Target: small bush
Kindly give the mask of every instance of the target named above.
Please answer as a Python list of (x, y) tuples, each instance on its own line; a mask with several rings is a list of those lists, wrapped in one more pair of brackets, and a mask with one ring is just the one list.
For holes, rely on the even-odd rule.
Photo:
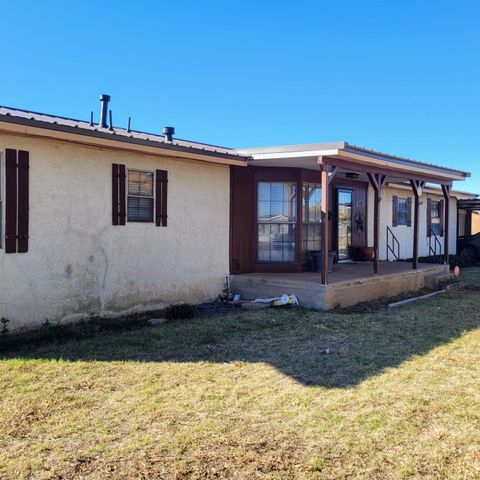
[(176, 304), (168, 306), (165, 310), (164, 318), (168, 321), (173, 320), (178, 320), (195, 318), (198, 314), (197, 309), (194, 305), (188, 304)]

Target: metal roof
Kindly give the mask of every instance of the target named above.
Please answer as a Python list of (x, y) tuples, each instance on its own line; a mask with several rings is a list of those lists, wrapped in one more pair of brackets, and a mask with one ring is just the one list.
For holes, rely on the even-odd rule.
[(385, 153), (343, 142), (337, 142), (266, 147), (239, 149), (235, 149), (197, 142), (174, 138), (172, 142), (167, 141), (163, 135), (150, 133), (113, 126), (113, 128), (103, 128), (96, 124), (91, 125), (89, 121), (80, 120), (15, 108), (0, 106), (0, 122), (6, 122), (61, 131), (136, 144), (147, 145), (153, 147), (160, 147), (167, 150), (187, 152), (236, 160), (249, 160), (256, 155), (280, 153), (285, 154), (299, 152), (309, 153), (309, 151), (334, 149), (340, 149), (344, 151), (372, 157), (377, 159), (409, 164), (432, 169), (439, 169), (468, 177), (471, 173), (459, 170)]
[(229, 148), (175, 138), (171, 142), (167, 141), (163, 135), (143, 132), (135, 130), (128, 131), (127, 129), (114, 126), (112, 129), (108, 128), (103, 128), (96, 124), (91, 125), (89, 121), (80, 120), (3, 106), (0, 106), (0, 121), (51, 129), (92, 136), (112, 139), (130, 143), (143, 144), (161, 147), (165, 149), (187, 151), (201, 154), (234, 159), (238, 160), (247, 159), (248, 156)]
[(255, 155), (272, 154), (278, 153), (284, 155), (291, 152), (294, 157), (296, 152), (300, 152), (304, 153), (309, 151), (334, 150), (339, 149), (347, 152), (356, 153), (382, 160), (389, 161), (393, 161), (415, 165), (422, 167), (441, 169), (450, 172), (462, 175), (466, 177), (470, 176), (469, 172), (420, 161), (412, 159), (357, 146), (344, 141), (340, 142), (334, 142), (311, 144), (305, 144), (281, 146), (276, 146), (252, 148), (243, 148), (237, 149), (237, 151), (255, 157)]
[[(479, 194), (464, 191), (456, 189), (451, 191), (451, 195), (457, 197), (461, 196), (466, 198), (458, 201), (469, 200), (480, 201)], [(394, 188), (398, 188), (411, 189), (411, 185), (409, 183), (401, 182), (388, 182), (388, 184)], [(440, 193), (438, 194), (443, 194), (442, 189), (436, 186), (427, 183), (423, 190), (426, 191), (434, 191)]]

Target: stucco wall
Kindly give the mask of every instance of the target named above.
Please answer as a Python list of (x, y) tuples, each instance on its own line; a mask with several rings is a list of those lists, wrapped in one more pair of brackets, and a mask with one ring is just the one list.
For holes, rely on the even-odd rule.
[[(30, 229), (29, 252), (22, 254), (5, 254), (4, 248), (0, 249), (0, 315), (10, 319), (9, 329), (40, 324), (47, 318), (51, 321), (65, 321), (89, 315), (106, 315), (161, 306), (180, 301), (198, 302), (214, 297), (220, 292), (229, 267), (229, 166), (209, 164), (94, 148), (59, 142), (0, 135), (0, 153), (7, 148), (22, 149), (30, 151)], [(123, 163), (128, 167), (148, 170), (163, 169), (169, 171), (168, 198), (168, 227), (157, 227), (153, 224), (129, 223), (125, 226), (112, 226), (111, 163)], [(2, 188), (4, 184), (4, 161), (2, 157)]]
[[(387, 185), (382, 191), (381, 199), (380, 220), (380, 260), (386, 260), (387, 246), (387, 233), (386, 226), (389, 226), (400, 243), (400, 256), (402, 259), (411, 258), (413, 255), (413, 194), (410, 190), (396, 188)], [(412, 197), (412, 227), (402, 225), (395, 227), (392, 226), (392, 208), (394, 194), (400, 197)], [(427, 232), (427, 199), (442, 200), (444, 195), (438, 195), (427, 193), (422, 194), (420, 207), (419, 230), (419, 256), (428, 256), (429, 252)], [(449, 224), (449, 254), (456, 254), (456, 230), (457, 226), (456, 211), (456, 199), (452, 197), (450, 201)], [(368, 242), (369, 246), (373, 246), (373, 214), (374, 196), (373, 189), (369, 185), (368, 196)], [(443, 252), (444, 241), (444, 237), (439, 237)]]

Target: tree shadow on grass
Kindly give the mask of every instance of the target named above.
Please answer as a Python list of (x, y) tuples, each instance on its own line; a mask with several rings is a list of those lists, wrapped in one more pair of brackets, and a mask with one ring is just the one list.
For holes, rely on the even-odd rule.
[(62, 330), (53, 328), (48, 339), (36, 344), (34, 338), (27, 344), (10, 345), (2, 354), (0, 345), (0, 358), (59, 359), (71, 361), (203, 362), (229, 362), (238, 361), (267, 363), (303, 384), (330, 387), (346, 387), (355, 385), (389, 367), (395, 367), (412, 356), (425, 354), (433, 348), (451, 341), (466, 332), (480, 327), (480, 295), (477, 291), (452, 294), (399, 309), (371, 314), (358, 314), (346, 315), (308, 311), (303, 309), (281, 310), (271, 309), (212, 318), (178, 321), (154, 327), (147, 325), (145, 318), (108, 329), (96, 329), (92, 334), (84, 324), (82, 335), (66, 338)]

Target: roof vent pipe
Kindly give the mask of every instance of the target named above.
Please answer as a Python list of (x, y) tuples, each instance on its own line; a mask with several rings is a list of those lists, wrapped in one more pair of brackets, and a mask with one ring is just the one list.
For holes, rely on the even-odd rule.
[(166, 126), (168, 127), (163, 127), (163, 129), (162, 131), (166, 141), (171, 142), (173, 141), (173, 136), (175, 132), (175, 128), (174, 127), (170, 127)]
[(99, 96), (100, 102), (100, 119), (99, 126), (103, 128), (107, 128), (108, 126), (107, 121), (108, 105), (110, 100), (110, 96), (106, 94), (103, 94)]

